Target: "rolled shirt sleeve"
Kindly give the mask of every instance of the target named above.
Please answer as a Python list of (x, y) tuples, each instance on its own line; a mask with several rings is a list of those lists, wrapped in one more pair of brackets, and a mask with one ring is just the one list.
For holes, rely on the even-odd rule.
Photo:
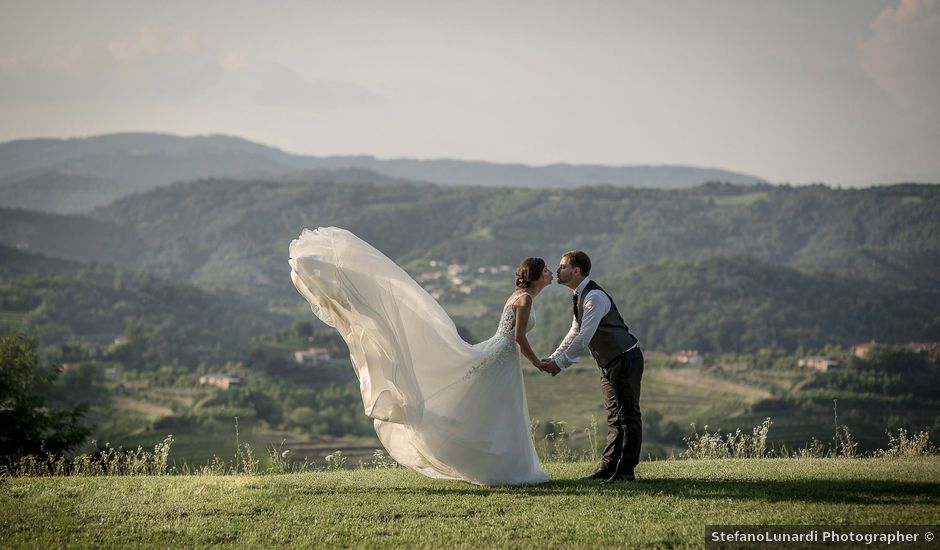
[(579, 361), (593, 337), (603, 317), (610, 311), (611, 302), (604, 292), (597, 290), (591, 290), (584, 301), (581, 324), (579, 329), (577, 320), (573, 319), (572, 325), (567, 335), (551, 357), (560, 368), (564, 369)]

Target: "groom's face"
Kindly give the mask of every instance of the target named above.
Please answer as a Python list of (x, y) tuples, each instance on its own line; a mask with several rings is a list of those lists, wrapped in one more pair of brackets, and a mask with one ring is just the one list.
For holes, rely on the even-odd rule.
[(562, 257), (559, 263), (559, 266), (557, 270), (557, 283), (564, 285), (573, 279), (573, 269), (570, 264), (568, 257)]

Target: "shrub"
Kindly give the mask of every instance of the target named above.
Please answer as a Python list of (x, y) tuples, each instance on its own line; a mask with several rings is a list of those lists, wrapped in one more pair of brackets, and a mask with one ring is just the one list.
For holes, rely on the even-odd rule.
[(86, 410), (83, 406), (60, 409), (49, 407), (46, 401), (48, 389), (61, 373), (58, 368), (44, 371), (41, 366), (36, 340), (17, 333), (0, 338), (0, 462), (12, 463), (27, 455), (64, 452), (80, 444), (90, 433), (90, 429), (81, 422)]

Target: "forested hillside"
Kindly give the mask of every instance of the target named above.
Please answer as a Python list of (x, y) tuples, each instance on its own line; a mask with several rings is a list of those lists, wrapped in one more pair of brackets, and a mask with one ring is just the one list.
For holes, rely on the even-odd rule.
[(138, 369), (156, 369), (164, 365), (194, 365), (241, 360), (247, 355), (253, 338), (288, 324), (287, 320), (277, 315), (242, 302), (236, 297), (213, 293), (188, 285), (164, 281), (153, 275), (137, 273), (106, 264), (90, 264), (43, 257), (0, 246), (0, 327), (3, 333), (20, 331), (35, 335), (46, 345), (68, 342), (113, 349), (113, 359)]
[[(455, 187), (402, 182), (365, 171), (295, 173), (275, 180), (213, 179), (175, 184), (124, 198), (86, 214), (49, 214), (17, 209), (0, 209), (0, 331), (37, 335), (46, 360), (71, 364), (55, 390), (62, 399), (90, 403), (97, 436), (150, 444), (170, 431), (186, 442), (184, 456), (200, 461), (229, 445), (222, 435), (237, 415), (255, 442), (281, 442), (285, 436), (318, 450), (316, 438), (362, 436), (370, 432), (343, 345), (334, 332), (322, 330), (290, 283), (286, 249), (303, 228), (332, 225), (350, 229), (401, 264), (444, 305), (468, 340), (480, 341), (492, 335), (504, 300), (512, 288), (512, 268), (526, 256), (542, 256), (553, 267), (564, 250), (584, 249), (594, 258), (593, 276), (614, 296), (624, 317), (647, 351), (697, 350), (708, 357), (704, 369), (686, 369), (651, 354), (647, 387), (647, 452), (663, 454), (680, 443), (690, 421), (748, 428), (773, 415), (776, 441), (800, 445), (830, 429), (829, 407), (836, 398), (866, 447), (878, 446), (886, 429), (915, 428), (935, 417), (936, 402), (909, 396), (911, 379), (932, 395), (933, 360), (919, 355), (907, 374), (882, 373), (881, 362), (818, 375), (796, 365), (801, 354), (830, 351), (844, 361), (853, 344), (872, 340), (899, 344), (940, 339), (940, 186), (904, 185), (854, 190), (713, 184), (673, 191), (595, 187), (573, 190)], [(599, 409), (591, 360), (562, 380), (527, 373), (531, 408), (542, 416), (541, 435), (558, 428), (548, 420), (570, 420), (582, 427)], [(557, 285), (545, 290), (536, 303), (538, 325), (531, 335), (536, 352), (549, 354), (570, 325), (569, 294)], [(293, 352), (313, 346), (325, 348), (333, 358), (319, 364), (297, 364)], [(241, 383), (225, 391), (200, 383), (200, 376), (214, 372), (236, 377)], [(368, 455), (368, 441), (349, 443)]]
[(126, 268), (209, 289), (233, 291), (261, 307), (291, 308), (300, 315), (303, 309), (286, 273), (287, 245), (305, 227), (334, 225), (350, 229), (406, 267), (415, 277), (428, 276), (431, 261), (462, 266), (462, 285), (441, 282), (441, 299), (476, 339), (486, 336), (511, 283), (510, 274), (478, 273), (494, 266), (511, 266), (530, 254), (544, 257), (553, 265), (564, 250), (584, 249), (594, 258), (595, 276), (623, 301), (624, 313), (650, 345), (671, 349), (685, 347), (725, 351), (876, 340), (938, 339), (937, 299), (940, 281), (940, 187), (911, 185), (852, 190), (711, 184), (688, 190), (665, 191), (603, 187), (568, 191), (439, 187), (434, 185), (385, 185), (336, 181), (320, 174), (311, 180), (267, 181), (209, 180), (178, 184), (120, 200), (87, 216), (44, 215), (8, 209), (0, 222), (0, 241), (28, 250), (82, 260), (110, 261)]
[(136, 236), (136, 231), (129, 227), (96, 220), (86, 216), (45, 213), (22, 209), (0, 208), (0, 243), (46, 256), (82, 261), (100, 261), (135, 268), (144, 254), (143, 243)]
[[(599, 277), (606, 290), (616, 297), (622, 316), (648, 349), (675, 350), (689, 348), (711, 353), (752, 352), (765, 348), (795, 350), (801, 347), (820, 348), (828, 344), (847, 346), (871, 340), (884, 342), (933, 341), (940, 339), (940, 293), (923, 290), (900, 290), (884, 285), (849, 280), (826, 275), (808, 275), (790, 268), (769, 265), (746, 257), (715, 257), (696, 260), (667, 259), (615, 276)], [(570, 300), (555, 293), (540, 301), (540, 327), (535, 340), (544, 349), (550, 350), (566, 332), (571, 323)]]
[(178, 265), (175, 276), (227, 277), (215, 269), (228, 270), (223, 258), (243, 260), (260, 271), (282, 258), (287, 244), (304, 227), (335, 225), (352, 230), (390, 256), (404, 262), (434, 258), (477, 266), (514, 264), (529, 254), (553, 258), (565, 250), (580, 248), (592, 254), (600, 271), (611, 274), (669, 257), (747, 256), (772, 264), (905, 287), (940, 289), (940, 257), (940, 187), (916, 185), (842, 191), (819, 186), (810, 188), (740, 187), (718, 184), (678, 191), (601, 188), (567, 191), (460, 188), (412, 185), (395, 187), (318, 181), (285, 184), (215, 180), (173, 186), (123, 200), (95, 212), (93, 218), (134, 229), (147, 243), (146, 263)]

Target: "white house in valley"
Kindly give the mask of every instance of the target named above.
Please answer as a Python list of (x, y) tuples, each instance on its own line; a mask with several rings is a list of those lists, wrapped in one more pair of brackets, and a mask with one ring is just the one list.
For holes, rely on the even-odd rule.
[(209, 374), (200, 377), (200, 385), (210, 385), (225, 390), (229, 389), (231, 386), (240, 385), (242, 382), (240, 378), (232, 376), (220, 374)]
[(799, 359), (797, 363), (799, 367), (810, 368), (823, 372), (826, 372), (829, 368), (834, 367), (839, 365), (839, 361), (821, 356), (807, 356)]
[(319, 348), (313, 347), (308, 349), (295, 351), (294, 356), (295, 361), (299, 364), (309, 364), (314, 365), (331, 360), (331, 356), (329, 352), (326, 348)]
[(681, 364), (686, 364), (695, 367), (699, 367), (703, 365), (704, 359), (697, 350), (681, 350), (672, 354), (671, 358), (675, 361)]

